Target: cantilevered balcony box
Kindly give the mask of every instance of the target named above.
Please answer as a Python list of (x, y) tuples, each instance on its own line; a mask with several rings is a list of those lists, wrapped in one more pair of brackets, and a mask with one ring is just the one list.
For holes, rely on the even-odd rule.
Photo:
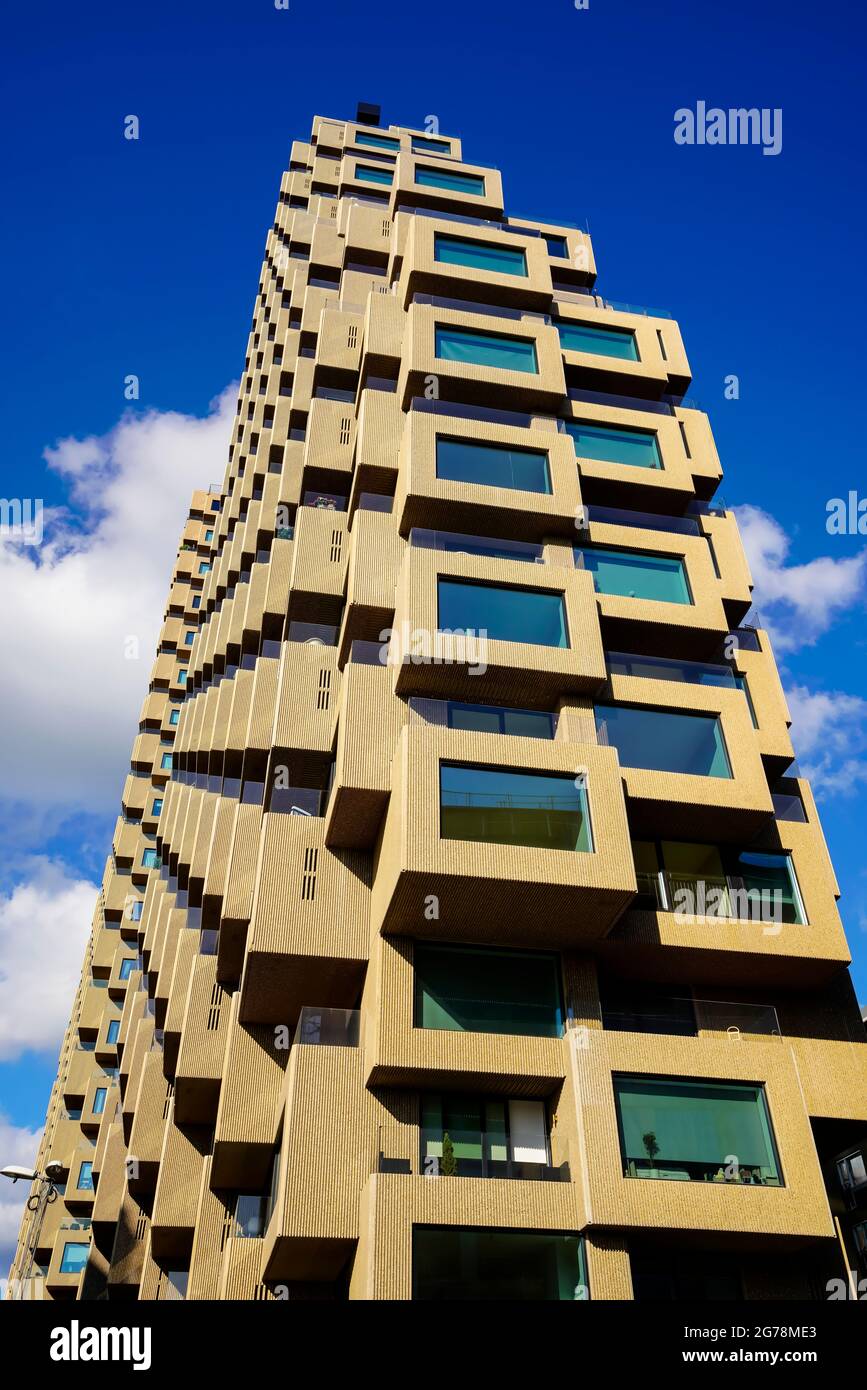
[(264, 815), (257, 860), (256, 881), (242, 978), (239, 1017), (242, 1022), (294, 1025), (301, 1007), (313, 999), (324, 1006), (353, 1007), (360, 989), (368, 950), (369, 855), (326, 847), (324, 840), (325, 820), (320, 817), (271, 811)]
[[(584, 1173), (593, 1224), (612, 1229), (687, 1231), (730, 1237), (730, 1243), (743, 1249), (772, 1246), (802, 1248), (814, 1241), (830, 1240), (835, 1232), (792, 1052), (778, 1037), (738, 1044), (731, 1041), (589, 1030), (584, 1047), (569, 1050), (578, 1096), (578, 1124), (595, 1157)], [(705, 1084), (712, 1089), (725, 1082), (762, 1088), (762, 1116), (754, 1126), (737, 1126), (742, 1153), (733, 1153), (722, 1124), (719, 1130), (723, 1152), (713, 1141), (715, 1130), (711, 1123), (667, 1135), (663, 1110), (654, 1128), (652, 1100), (647, 1101), (647, 1132), (654, 1132), (655, 1152), (636, 1151), (635, 1124), (619, 1120), (614, 1081), (619, 1078)], [(675, 1152), (677, 1138), (686, 1139), (700, 1154)]]
[[(501, 558), (482, 547), (482, 553), (455, 553), (461, 537), (448, 537), (449, 550), (427, 547), (439, 543), (435, 532), (407, 546), (397, 588), (394, 627), (388, 659), (398, 695), (435, 695), (477, 702), (552, 709), (563, 694), (597, 692), (606, 675), (592, 577), (571, 567), (568, 549), (514, 544), (520, 559)], [(450, 592), (448, 585), (493, 587), (500, 604), (518, 606), (525, 591), (528, 605), (551, 607), (553, 631), (547, 635), (531, 622), (523, 627), (521, 640), (502, 640), (491, 634), (487, 620), (452, 621), (442, 607), (442, 595)], [(549, 556), (551, 562), (535, 563), (534, 556)]]
[(196, 1222), (203, 1174), (212, 1139), (212, 1131), (206, 1127), (166, 1124), (158, 1181), (155, 1190), (151, 1227), (151, 1246), (153, 1254), (160, 1259), (184, 1258), (190, 1254)]
[(216, 1115), (231, 1012), (231, 997), (216, 981), (217, 960), (214, 955), (199, 955), (193, 960), (175, 1077), (175, 1118), (181, 1124), (212, 1124)]
[(582, 496), (570, 438), (542, 427), (527, 429), (507, 424), (489, 423), (438, 412), (433, 401), (430, 409), (413, 409), (407, 413), (400, 448), (395, 510), (402, 535), (417, 527), (539, 541), (556, 536), (573, 539)]
[[(410, 723), (401, 733), (394, 756), (392, 793), (375, 855), (370, 927), (385, 933), (427, 936), (441, 940), (484, 942), (554, 948), (598, 940), (607, 933), (635, 893), (635, 874), (615, 752), (590, 743), (578, 745)], [(532, 776), (532, 793), (452, 793), (445, 784), (462, 769), (486, 772), (485, 787), (499, 772)]]
[[(501, 175), (498, 170), (403, 151), (397, 157), (391, 189), (391, 213), (399, 207), (431, 207), (453, 210), (456, 214), (496, 221), (502, 217), (504, 205)], [(366, 190), (386, 191), (370, 183)]]
[[(362, 506), (353, 513), (349, 545), (346, 597), (339, 643), (339, 659), (342, 666), (347, 662), (353, 640), (379, 642), (381, 631), (390, 627), (395, 605), (395, 593), (405, 546), (395, 526), (391, 512), (369, 510)], [(391, 499), (383, 498), (387, 506)]]
[(332, 717), (336, 747), (333, 781), (325, 819), (326, 844), (331, 847), (371, 850), (375, 844), (391, 790), (391, 763), (399, 731), (406, 719), (406, 705), (393, 697), (391, 674), (381, 661), (374, 659), (371, 664), (350, 660), (344, 668), (339, 700)]
[(618, 508), (682, 514), (694, 495), (693, 475), (679, 424), (673, 415), (580, 401), (571, 397), (563, 431), (572, 444), (585, 502)]
[(435, 382), (434, 398), (471, 402), (516, 411), (526, 410), (558, 414), (567, 396), (559, 334), (542, 316), (518, 310), (503, 310), (503, 316), (416, 302), (408, 308), (397, 394), (406, 410), (412, 397), (430, 395)]
[(645, 527), (591, 520), (574, 552), (575, 564), (593, 580), (606, 649), (635, 652), (665, 652), (667, 656), (710, 661), (717, 653), (730, 630), (708, 543), (703, 536), (653, 528), (653, 518), (648, 515)]
[(588, 296), (588, 307), (555, 300), (554, 311), (569, 383), (592, 390), (657, 399), (664, 394), (681, 395), (689, 386), (691, 374), (678, 326), (673, 320), (600, 307)]
[[(306, 505), (299, 507), (295, 525), (290, 602), (290, 617), (299, 621), (325, 621), (323, 600), (341, 601), (345, 587), (347, 556), (346, 516), (344, 511), (330, 509), (329, 500), (337, 495), (324, 490), (316, 495), (322, 497), (323, 505)], [(345, 491), (348, 496), (348, 478)]]
[[(617, 749), (633, 834), (673, 840), (747, 841), (773, 821), (774, 809), (746, 699), (742, 690), (613, 674), (608, 694), (596, 706), (598, 737)], [(633, 752), (642, 764), (632, 763)]]
[(550, 306), (552, 295), (551, 272), (546, 243), (539, 237), (503, 231), (498, 228), (455, 223), (447, 218), (411, 217), (409, 224), (398, 291), (405, 308), (409, 306), (415, 294), (442, 296), (456, 300), (508, 305), (545, 310)]

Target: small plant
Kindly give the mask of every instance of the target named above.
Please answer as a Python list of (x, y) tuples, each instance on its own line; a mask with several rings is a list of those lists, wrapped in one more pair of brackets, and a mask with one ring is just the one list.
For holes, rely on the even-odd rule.
[(443, 1134), (442, 1153), (440, 1160), (440, 1167), (439, 1171), (442, 1176), (453, 1176), (457, 1174), (457, 1162), (452, 1141), (448, 1132)]
[(654, 1132), (647, 1132), (641, 1138), (651, 1164), (659, 1152), (659, 1146)]

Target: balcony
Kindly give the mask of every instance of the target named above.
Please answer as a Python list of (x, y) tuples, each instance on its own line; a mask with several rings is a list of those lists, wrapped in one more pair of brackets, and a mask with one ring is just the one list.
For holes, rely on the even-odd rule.
[(358, 1010), (308, 1006), (303, 1006), (300, 1012), (294, 1036), (294, 1045), (354, 1047), (359, 1046), (360, 1024), (360, 1014)]
[(734, 1040), (752, 1037), (782, 1039), (777, 1012), (773, 1005), (702, 999), (683, 995), (660, 996), (648, 1004), (623, 1002), (617, 999), (603, 1000), (602, 1015), (604, 1028), (619, 1032), (665, 1034), (696, 1037), (703, 1033), (725, 1035)]
[(447, 213), (440, 224), (432, 217), (411, 218), (405, 243), (399, 288), (405, 304), (423, 294), (455, 294), (463, 298), (490, 298), (502, 303), (544, 309), (550, 306), (552, 295), (551, 269), (546, 246), (541, 237), (512, 227), (508, 231), (492, 228), (486, 232), (461, 231), (450, 224)]
[(477, 732), (552, 740), (557, 738), (558, 718), (557, 713), (500, 706), (465, 704), (459, 702), (411, 697), (407, 703), (410, 722), (436, 727), (460, 729)]
[[(420, 1146), (416, 1157), (406, 1155), (406, 1130), (393, 1125), (379, 1125), (375, 1172), (386, 1174), (409, 1174), (433, 1179), (450, 1177), (508, 1181), (570, 1183), (571, 1175), (568, 1161), (556, 1164), (546, 1161), (526, 1161), (518, 1159), (492, 1157), (493, 1144), (482, 1144), (478, 1131), (449, 1128), (445, 1136), (430, 1129), (419, 1132)], [(470, 1158), (467, 1151), (477, 1151), (479, 1156)]]

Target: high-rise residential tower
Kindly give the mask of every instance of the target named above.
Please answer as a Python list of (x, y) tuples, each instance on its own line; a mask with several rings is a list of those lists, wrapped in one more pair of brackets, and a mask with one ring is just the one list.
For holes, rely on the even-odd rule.
[(38, 1161), (62, 1165), (61, 1197), (22, 1228), (12, 1291), (58, 1299), (475, 1299), (816, 1298), (867, 1267), (866, 1200), (867, 1044), (850, 980), (834, 875), (809, 786), (794, 769), (787, 708), (767, 634), (750, 622), (751, 582), (734, 515), (715, 499), (722, 472), (707, 417), (687, 396), (691, 372), (676, 320), (599, 295), (591, 239), (572, 225), (506, 215), (500, 173), (465, 160), (457, 138), (381, 124), (368, 109), (355, 122), (316, 117), (309, 142), (295, 142), (266, 247), (224, 483), (195, 495), (178, 549), (160, 638)]

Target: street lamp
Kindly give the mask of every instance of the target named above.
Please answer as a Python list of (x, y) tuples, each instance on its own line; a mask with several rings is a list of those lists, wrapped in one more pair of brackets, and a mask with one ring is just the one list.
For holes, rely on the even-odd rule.
[(19, 1165), (8, 1165), (0, 1170), (0, 1174), (15, 1183), (20, 1180), (38, 1182), (39, 1186), (27, 1199), (26, 1207), (32, 1214), (27, 1236), (27, 1251), (26, 1260), (21, 1276), (17, 1282), (15, 1297), (19, 1300), (24, 1297), (24, 1289), (30, 1277), (46, 1210), (58, 1197), (57, 1185), (63, 1170), (63, 1164), (55, 1160), (46, 1164), (44, 1172)]

